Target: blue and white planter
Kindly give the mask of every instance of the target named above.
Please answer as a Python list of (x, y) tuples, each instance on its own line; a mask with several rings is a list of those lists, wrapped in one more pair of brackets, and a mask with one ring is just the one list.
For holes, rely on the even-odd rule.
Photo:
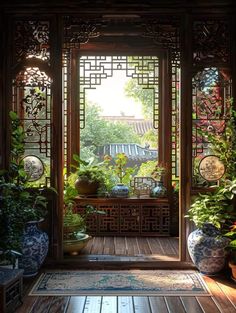
[(111, 196), (117, 198), (124, 198), (129, 196), (129, 187), (121, 183), (118, 183), (117, 185), (112, 188), (111, 192)]
[(159, 198), (165, 197), (167, 192), (167, 190), (163, 183), (163, 181), (156, 181), (155, 186), (152, 190), (151, 188), (150, 195), (150, 197)]
[(229, 242), (228, 238), (222, 236), (220, 232), (214, 225), (209, 223), (205, 223), (201, 229), (197, 229), (190, 233), (188, 240), (188, 250), (191, 258), (193, 262), (198, 269), (202, 274), (209, 275), (215, 275), (223, 269), (225, 265), (226, 254), (227, 254), (225, 249)]
[(31, 221), (26, 224), (24, 232), (22, 239), (22, 257), (19, 258), (19, 268), (24, 270), (23, 277), (32, 277), (37, 275), (38, 271), (43, 263), (46, 257), (48, 252), (49, 240), (47, 233), (43, 231), (38, 228), (39, 221)]

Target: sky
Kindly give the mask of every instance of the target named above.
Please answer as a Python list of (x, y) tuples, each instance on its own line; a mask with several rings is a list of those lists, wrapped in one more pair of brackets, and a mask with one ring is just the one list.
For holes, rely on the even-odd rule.
[(141, 107), (141, 103), (136, 102), (131, 98), (125, 96), (124, 89), (125, 83), (131, 78), (127, 78), (124, 71), (114, 71), (113, 77), (109, 77), (102, 80), (102, 84), (98, 86), (94, 89), (86, 90), (86, 95), (87, 95), (86, 99), (93, 102), (98, 104), (102, 108), (104, 116), (120, 116), (122, 111), (126, 115), (134, 115), (137, 119), (142, 117)]

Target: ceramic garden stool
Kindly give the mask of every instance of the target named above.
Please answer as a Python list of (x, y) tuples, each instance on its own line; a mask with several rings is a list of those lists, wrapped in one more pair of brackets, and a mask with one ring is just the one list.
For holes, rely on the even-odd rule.
[(23, 279), (23, 270), (19, 269), (8, 269), (1, 267), (0, 268), (0, 312), (3, 313), (14, 313), (16, 309), (22, 302)]

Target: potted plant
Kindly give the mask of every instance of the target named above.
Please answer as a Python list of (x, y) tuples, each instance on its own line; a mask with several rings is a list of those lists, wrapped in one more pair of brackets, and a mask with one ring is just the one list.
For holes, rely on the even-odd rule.
[(87, 243), (92, 237), (86, 233), (86, 220), (88, 215), (93, 214), (104, 214), (103, 211), (96, 210), (93, 206), (89, 205), (86, 206), (83, 213), (78, 213), (76, 209), (75, 197), (78, 196), (78, 190), (75, 186), (74, 182), (76, 177), (77, 177), (77, 173), (70, 173), (67, 178), (65, 182), (64, 191), (64, 204), (63, 227), (63, 249), (65, 253), (72, 255), (76, 255), (85, 247)]
[(229, 109), (229, 115), (225, 125), (224, 132), (220, 134), (212, 134), (201, 131), (210, 143), (212, 153), (216, 156), (225, 164), (226, 170), (223, 176), (217, 186), (212, 188), (212, 191), (205, 194), (199, 194), (193, 198), (192, 204), (186, 216), (193, 222), (197, 228), (188, 236), (188, 245), (189, 253), (193, 261), (200, 270), (205, 273), (212, 274), (220, 271), (225, 265), (226, 248), (230, 240), (224, 236), (225, 230), (230, 223), (235, 219), (234, 199), (236, 191), (236, 179), (235, 175), (236, 169), (236, 140), (235, 142), (236, 130), (235, 119), (236, 115), (234, 109)]
[(2, 255), (8, 256), (10, 251), (16, 251), (23, 254), (19, 259), (19, 267), (24, 268), (24, 276), (36, 275), (39, 268), (42, 264), (48, 252), (48, 235), (37, 227), (39, 222), (44, 218), (47, 212), (47, 199), (44, 188), (30, 188), (27, 184), (29, 176), (24, 169), (23, 155), (24, 157), (24, 142), (25, 134), (18, 117), (16, 113), (11, 110), (10, 115), (12, 129), (11, 136), (11, 155), (9, 168), (1, 171), (0, 176), (0, 248)]
[(102, 167), (103, 163), (95, 163), (93, 158), (91, 158), (87, 161), (81, 160), (79, 156), (75, 154), (74, 153), (73, 158), (77, 165), (71, 165), (71, 167), (75, 169), (74, 175), (70, 176), (72, 177), (70, 178), (75, 180), (75, 186), (78, 191), (79, 196), (80, 195), (87, 196), (94, 196), (104, 194), (106, 190), (105, 178), (105, 174)]
[(166, 171), (166, 167), (162, 164), (158, 162), (156, 162), (154, 168), (151, 173), (151, 177), (155, 180), (155, 187), (151, 190), (150, 195), (152, 197), (156, 197), (156, 198), (160, 197), (164, 197), (166, 194), (167, 189), (166, 188), (163, 183), (163, 176), (165, 175)]
[(63, 225), (63, 249), (64, 253), (67, 253), (71, 255), (76, 255), (85, 247), (87, 243), (91, 238), (92, 237), (87, 234), (86, 233), (86, 219), (80, 214), (75, 212), (71, 206), (67, 207), (66, 207), (64, 214)]
[[(117, 153), (114, 160), (114, 165), (110, 165), (110, 169), (117, 179), (117, 184), (113, 187), (111, 191), (111, 195), (114, 197), (128, 197), (129, 195), (129, 187), (131, 178), (135, 171), (136, 167), (127, 167), (128, 158), (126, 154), (124, 153)], [(111, 157), (109, 161), (112, 161)]]

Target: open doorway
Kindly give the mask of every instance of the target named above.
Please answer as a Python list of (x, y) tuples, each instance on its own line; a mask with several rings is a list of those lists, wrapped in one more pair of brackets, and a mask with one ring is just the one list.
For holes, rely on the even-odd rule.
[[(99, 210), (105, 211), (106, 215), (97, 217), (92, 216), (87, 219), (87, 227), (89, 232), (93, 237), (79, 255), (129, 257), (138, 257), (144, 260), (148, 258), (159, 260), (179, 260), (178, 243), (179, 232), (178, 227), (178, 128), (180, 68), (176, 64), (172, 69), (172, 77), (168, 76), (166, 55), (162, 53), (158, 55), (126, 54), (122, 53), (114, 55), (102, 54), (90, 55), (75, 50), (73, 68), (64, 72), (65, 80), (74, 91), (76, 100), (69, 102), (65, 112), (74, 112), (77, 118), (67, 114), (66, 141), (65, 153), (67, 161), (72, 159), (73, 153), (78, 153), (83, 160), (93, 159), (95, 163), (100, 163), (107, 154), (112, 160), (119, 153), (124, 153), (128, 159), (128, 166), (136, 168), (130, 183), (130, 196), (126, 199), (111, 199), (109, 193), (105, 196), (97, 198), (81, 197), (76, 200), (76, 208), (79, 212), (87, 204), (95, 206)], [(152, 186), (147, 184), (145, 178), (150, 177), (157, 162), (166, 167), (166, 174), (164, 180), (166, 191), (165, 197), (158, 199), (150, 199), (150, 190)], [(75, 74), (76, 79), (70, 81), (70, 77), (67, 72)], [(134, 182), (136, 177), (142, 178), (137, 186)], [(141, 190), (146, 190), (144, 194), (138, 194)]]

